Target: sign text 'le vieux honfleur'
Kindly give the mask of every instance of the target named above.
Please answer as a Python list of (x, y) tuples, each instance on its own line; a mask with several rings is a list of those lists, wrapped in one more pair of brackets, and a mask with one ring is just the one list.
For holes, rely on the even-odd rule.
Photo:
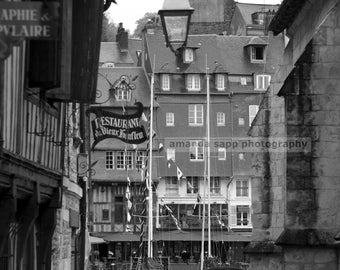
[(97, 117), (91, 121), (93, 135), (94, 141), (92, 145), (92, 149), (94, 149), (95, 145), (101, 141), (108, 138), (116, 138), (124, 142), (131, 144), (139, 144), (147, 140), (147, 136), (144, 127), (140, 123), (140, 119), (142, 115), (143, 111), (143, 105), (139, 102), (134, 103), (137, 107), (137, 112), (133, 114), (128, 114), (122, 115), (106, 111), (100, 108), (92, 108), (87, 111), (90, 113), (94, 113)]
[(0, 1), (0, 35), (3, 35), (15, 38), (44, 39), (58, 39), (59, 3), (55, 2), (6, 2)]

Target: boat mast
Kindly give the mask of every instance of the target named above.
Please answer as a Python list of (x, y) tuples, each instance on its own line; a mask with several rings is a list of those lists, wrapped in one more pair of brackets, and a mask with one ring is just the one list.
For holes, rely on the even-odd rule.
[(207, 54), (206, 56), (206, 74), (207, 94), (207, 123), (207, 169), (208, 197), (208, 257), (211, 257), (211, 226), (210, 207), (210, 177), (211, 173), (210, 158), (210, 102), (210, 90), (208, 69), (208, 65)]
[(148, 201), (148, 258), (152, 258), (153, 256), (153, 249), (152, 245), (153, 235), (153, 210), (152, 212), (153, 206), (153, 201), (152, 180), (152, 170), (153, 158), (152, 154), (153, 144), (153, 119), (154, 97), (154, 76), (155, 60), (155, 56), (154, 54), (153, 61), (153, 67), (151, 79), (150, 108), (150, 118), (149, 145), (149, 166), (148, 171), (149, 169), (149, 175), (148, 180), (147, 178), (149, 188)]

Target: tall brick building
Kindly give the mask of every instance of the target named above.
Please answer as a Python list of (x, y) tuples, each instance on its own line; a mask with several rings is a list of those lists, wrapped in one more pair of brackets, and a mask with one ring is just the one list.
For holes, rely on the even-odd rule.
[(253, 241), (248, 249), (252, 269), (338, 269), (340, 213), (339, 194), (340, 190), (339, 183), (339, 147), (340, 143), (339, 134), (339, 98), (340, 42), (339, 38), (340, 28), (340, 2), (335, 0), (321, 1), (298, 1), (284, 0), (269, 28), (276, 34), (285, 33), (288, 39), (279, 71), (273, 78), (273, 83), (269, 89), (249, 133), (264, 142), (273, 142), (283, 138), (287, 141), (296, 138), (309, 141), (308, 147), (299, 151), (292, 150), (275, 152), (269, 149), (254, 155), (253, 165), (255, 173), (253, 181)]

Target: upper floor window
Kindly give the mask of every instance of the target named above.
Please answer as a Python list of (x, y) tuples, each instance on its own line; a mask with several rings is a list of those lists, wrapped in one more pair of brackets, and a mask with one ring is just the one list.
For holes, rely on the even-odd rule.
[(188, 109), (188, 120), (189, 126), (202, 126), (203, 124), (203, 104), (189, 104)]
[(268, 86), (270, 85), (271, 77), (270, 75), (256, 75), (255, 88), (255, 90), (267, 90)]
[(132, 169), (132, 163), (133, 159), (132, 158), (132, 151), (118, 151), (117, 154), (117, 169), (120, 170), (127, 170)]
[(171, 160), (170, 159), (174, 161), (175, 161), (175, 149), (171, 148), (167, 148), (166, 152), (167, 154), (167, 160)]
[(170, 112), (167, 112), (166, 115), (166, 126), (174, 126), (174, 113)]
[(251, 54), (251, 62), (253, 63), (260, 62), (264, 62), (266, 60), (265, 57), (265, 46), (251, 46), (250, 50)]
[(130, 101), (131, 97), (131, 90), (122, 89), (118, 89), (116, 93), (116, 97), (117, 101)]
[(247, 78), (245, 77), (240, 77), (240, 84), (244, 86), (247, 85)]
[(221, 112), (217, 112), (217, 126), (225, 126), (225, 113)]
[(109, 209), (102, 209), (102, 213), (101, 220), (104, 221), (109, 221), (110, 219), (110, 213)]
[(187, 194), (193, 194), (198, 193), (199, 189), (199, 177), (197, 176), (188, 176), (190, 177), (186, 177), (187, 181)]
[(219, 194), (220, 192), (220, 177), (212, 177), (210, 180), (210, 193), (215, 194)]
[(237, 209), (237, 225), (240, 226), (245, 226), (249, 225), (250, 221), (250, 211), (249, 206), (245, 205), (238, 205), (236, 211)]
[(194, 140), (190, 141), (190, 160), (193, 161), (200, 161), (204, 160), (204, 141), (202, 140)]
[(143, 151), (137, 151), (136, 154), (136, 169), (141, 169), (145, 167), (145, 152)]
[(200, 75), (198, 74), (190, 74), (186, 76), (187, 80), (187, 90), (190, 91), (200, 91), (201, 86), (200, 85)]
[(189, 63), (193, 62), (194, 58), (194, 50), (191, 48), (185, 48), (184, 51), (184, 61), (185, 63)]
[(216, 74), (215, 78), (217, 79), (215, 79), (216, 89), (219, 91), (224, 91), (225, 89), (225, 76), (222, 74)]
[(114, 155), (112, 151), (110, 151), (106, 152), (106, 154), (105, 165), (106, 169), (114, 169)]
[(249, 125), (250, 127), (252, 123), (255, 118), (257, 113), (259, 109), (259, 106), (257, 105), (249, 105)]
[(161, 89), (164, 91), (169, 91), (170, 89), (170, 75), (168, 74), (162, 74), (161, 77)]
[(226, 160), (226, 148), (218, 148), (218, 160)]
[(249, 195), (249, 189), (248, 180), (237, 180), (236, 183), (236, 196), (239, 197), (248, 197)]
[(165, 178), (166, 188), (166, 193), (170, 195), (173, 195), (178, 193), (178, 182), (177, 177), (173, 177), (169, 176), (171, 177), (167, 177)]

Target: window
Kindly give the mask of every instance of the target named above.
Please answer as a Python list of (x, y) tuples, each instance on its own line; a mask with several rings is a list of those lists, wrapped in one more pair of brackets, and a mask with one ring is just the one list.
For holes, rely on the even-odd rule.
[(136, 169), (139, 169), (137, 170), (144, 168), (145, 166), (145, 152), (143, 151), (137, 151), (136, 154)]
[(131, 97), (131, 92), (130, 90), (122, 89), (118, 89), (116, 93), (116, 97), (117, 101), (130, 101)]
[(210, 180), (210, 193), (213, 194), (220, 194), (220, 178), (218, 177), (211, 177)]
[(184, 62), (187, 63), (193, 62), (194, 54), (194, 50), (191, 48), (186, 48), (184, 51)]
[(109, 209), (102, 209), (102, 221), (109, 221), (110, 217), (109, 219)]
[(198, 193), (199, 189), (199, 187), (200, 177), (196, 176), (193, 177), (189, 176), (190, 177), (186, 177), (187, 181), (187, 194), (194, 194)]
[(220, 91), (226, 90), (225, 89), (225, 76), (221, 74), (217, 74), (216, 77), (216, 89)]
[(238, 125), (240, 126), (244, 126), (245, 124), (245, 119), (243, 118), (238, 118)]
[(109, 62), (105, 63), (103, 63), (101, 67), (106, 68), (114, 68), (115, 67), (115, 63)]
[(250, 127), (252, 123), (255, 118), (257, 113), (259, 109), (259, 106), (257, 105), (249, 105), (249, 125)]
[(240, 80), (241, 85), (245, 86), (246, 84), (247, 86), (247, 78), (245, 77), (241, 77)]
[(237, 225), (240, 226), (247, 226), (249, 224), (250, 216), (249, 206), (245, 205), (243, 207), (243, 205), (241, 206), (237, 206)]
[(264, 62), (265, 60), (265, 47), (263, 46), (252, 46), (251, 49), (251, 62)]
[(114, 155), (112, 151), (108, 151), (110, 152), (106, 152), (106, 156), (105, 165), (106, 169), (114, 169)]
[(178, 182), (177, 177), (167, 177), (165, 178), (166, 186), (166, 193), (170, 195), (173, 195), (178, 193)]
[(130, 151), (124, 152), (126, 151), (118, 151), (117, 154), (117, 169), (120, 170), (127, 170), (132, 169), (132, 152)]
[(199, 91), (200, 89), (200, 75), (196, 74), (191, 74), (187, 75), (187, 87), (188, 91)]
[(124, 200), (122, 196), (116, 196), (115, 199), (114, 204), (115, 202), (114, 208), (115, 206), (114, 216), (115, 220), (114, 221), (115, 224), (122, 224), (124, 221), (124, 217), (126, 216), (125, 204)]
[(203, 124), (203, 104), (190, 104), (188, 108), (189, 126), (202, 126)]
[(257, 75), (256, 77), (255, 90), (267, 90), (267, 89), (270, 84), (271, 76), (269, 75)]
[(226, 148), (218, 148), (218, 160), (226, 160)]
[(174, 113), (170, 112), (167, 112), (166, 115), (166, 126), (174, 126)]
[(164, 91), (169, 91), (170, 89), (170, 75), (168, 74), (162, 74), (161, 77), (161, 89)]
[(202, 140), (193, 140), (195, 141), (190, 141), (190, 160), (193, 161), (202, 161), (204, 158), (204, 141)]
[(239, 197), (248, 197), (249, 191), (248, 180), (237, 180), (236, 183), (236, 196)]
[(167, 151), (167, 160), (173, 159), (171, 160), (175, 161), (175, 149), (171, 148), (167, 148), (166, 153)]
[(225, 113), (221, 112), (217, 112), (217, 126), (225, 126)]

